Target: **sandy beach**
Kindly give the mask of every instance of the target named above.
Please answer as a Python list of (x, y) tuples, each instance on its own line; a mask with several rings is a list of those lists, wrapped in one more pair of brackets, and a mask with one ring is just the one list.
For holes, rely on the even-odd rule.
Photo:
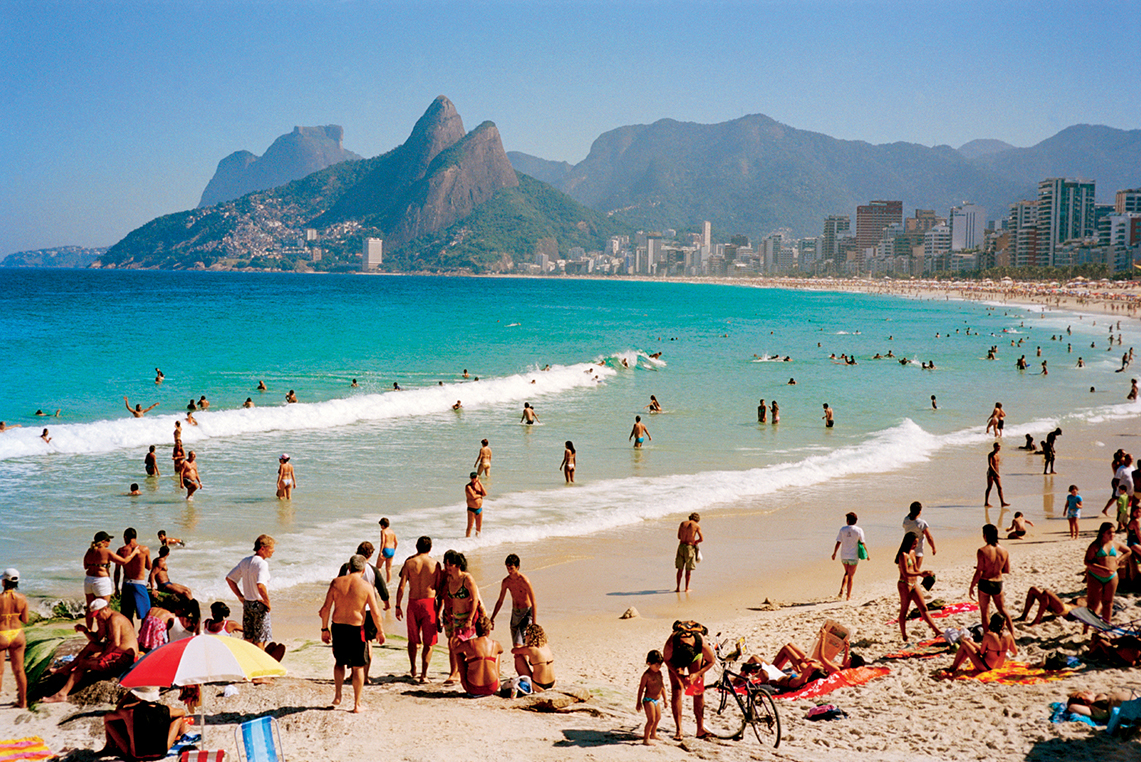
[[(457, 688), (442, 686), (447, 653), (438, 649), (427, 687), (409, 682), (403, 625), (387, 616), (388, 644), (374, 648), (373, 682), (365, 691), (367, 718), (330, 709), (332, 657), (318, 639), (319, 586), (299, 587), (275, 605), (277, 635), (291, 646), (284, 662), (290, 674), (272, 686), (242, 685), (235, 697), (221, 698), (219, 688), (208, 688), (209, 746), (234, 752), (233, 726), (267, 712), (278, 716), (288, 757), (362, 759), (379, 751), (397, 759), (481, 759), (491, 749), (503, 759), (679, 759), (695, 754), (703, 758), (823, 760), (854, 752), (873, 759), (1122, 759), (1141, 751), (1135, 739), (1125, 752), (1120, 741), (1078, 723), (1051, 724), (1049, 705), (1073, 690), (1132, 689), (1141, 694), (1141, 673), (1089, 667), (1055, 681), (1028, 686), (937, 679), (933, 673), (950, 666), (950, 654), (930, 659), (883, 659), (901, 647), (893, 556), (902, 532), (898, 524), (911, 500), (921, 499), (939, 551), (924, 564), (939, 576), (930, 597), (950, 604), (966, 601), (981, 525), (989, 520), (1005, 529), (1014, 509), (1036, 522), (1027, 539), (1002, 542), (1011, 552), (1013, 569), (1006, 587), (1009, 606), (1017, 612), (1031, 583), (1066, 595), (1084, 592), (1082, 556), (1102, 518), (1098, 513), (1108, 494), (1108, 463), (1113, 449), (1137, 450), (1140, 437), (1134, 420), (1067, 423), (1054, 478), (1041, 476), (1041, 457), (1008, 449), (1003, 470), (1009, 510), (982, 509), (985, 438), (951, 449), (920, 465), (885, 473), (842, 478), (811, 489), (782, 491), (762, 505), (709, 512), (702, 517), (705, 556), (688, 595), (672, 592), (675, 521), (655, 521), (586, 538), (551, 541), (518, 549), (541, 601), (541, 621), (551, 637), (559, 683), (549, 696), (571, 704), (559, 712), (520, 711), (521, 702), (497, 697), (464, 699)], [(811, 700), (779, 700), (784, 732), (780, 750), (763, 749), (750, 737), (737, 741), (697, 740), (688, 703), (680, 743), (668, 739), (674, 723), (663, 718), (660, 743), (650, 750), (639, 745), (644, 715), (635, 711), (634, 696), (647, 650), (662, 647), (674, 619), (697, 619), (714, 635), (745, 636), (747, 651), (770, 659), (786, 641), (808, 649), (822, 621), (831, 618), (853, 629), (853, 647), (873, 665), (890, 667), (890, 675)], [(16, 711), (10, 672), (0, 695), (3, 736), (39, 735), (67, 759), (89, 759), (102, 746), (100, 714), (109, 706), (74, 703)], [(828, 559), (844, 512), (875, 504), (897, 507), (897, 520), (864, 522), (872, 559), (860, 565), (852, 602), (835, 600), (841, 565)], [(780, 575), (762, 574), (755, 549), (768, 521), (794, 521), (798, 505), (828, 505), (835, 521), (823, 523), (805, 516)], [(1053, 619), (1033, 628), (1017, 627), (1018, 661), (1038, 662), (1055, 650), (1081, 657), (1088, 639), (1075, 623)], [(471, 568), (490, 606), (497, 594), (503, 567), (497, 554), (474, 554)], [(1066, 486), (1080, 485), (1086, 502), (1080, 540), (1069, 540), (1061, 514)], [(818, 702), (836, 703), (850, 719), (813, 723), (803, 717)], [(1137, 598), (1122, 594), (1121, 622), (1141, 618)], [(942, 627), (974, 624), (976, 612), (936, 620)], [(1008, 447), (1021, 440), (1016, 422), (1007, 430)], [(910, 624), (911, 637), (926, 637), (925, 626)], [(619, 619), (632, 606), (639, 616)]]

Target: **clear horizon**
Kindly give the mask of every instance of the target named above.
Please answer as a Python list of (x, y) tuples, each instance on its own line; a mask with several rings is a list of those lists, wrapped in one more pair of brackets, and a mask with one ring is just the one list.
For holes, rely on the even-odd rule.
[(154, 217), (194, 207), (220, 159), (242, 148), (258, 155), (295, 125), (341, 124), (345, 147), (369, 158), (401, 144), (433, 98), (443, 93), (454, 102), (468, 129), (487, 119), (497, 123), (506, 149), (576, 164), (599, 134), (615, 128), (663, 118), (714, 124), (758, 112), (796, 128), (852, 140), (958, 146), (990, 137), (1025, 148), (1080, 122), (1133, 130), (1141, 126), (1141, 99), (1129, 97), (1125, 74), (1141, 54), (1141, 23), (1135, 2), (899, 4), (875, 1), (631, 2), (618, 7), (602, 2), (415, 2), (398, 7), (354, 0), (330, 4), (306, 0), (225, 3), (51, 2), (32, 4), (0, 0), (4, 109), (0, 152), (0, 254), (68, 245), (107, 246)]

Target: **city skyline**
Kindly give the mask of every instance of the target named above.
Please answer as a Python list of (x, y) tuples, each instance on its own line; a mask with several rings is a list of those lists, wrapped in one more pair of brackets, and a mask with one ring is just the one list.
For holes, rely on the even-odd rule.
[(990, 138), (1028, 147), (1076, 123), (1094, 123), (1128, 130), (1141, 126), (1141, 103), (1124, 94), (1113, 74), (1141, 55), (1141, 24), (1130, 3), (1026, 3), (899, 6), (884, 2), (632, 3), (617, 7), (598, 2), (490, 3), (415, 3), (397, 7), (361, 2), (217, 3), (173, 4), (50, 2), (34, 5), (1, 1), (5, 116), (0, 146), (0, 254), (64, 245), (105, 246), (154, 217), (193, 207), (220, 159), (239, 149), (261, 154), (275, 138), (298, 125), (341, 124), (346, 147), (368, 158), (391, 149), (406, 137), (408, 124), (441, 92), (459, 104), (469, 129), (486, 119), (498, 124), (506, 148), (554, 160), (581, 161), (599, 133), (662, 118), (713, 124), (759, 112), (788, 125), (844, 139), (959, 146), (973, 139)]

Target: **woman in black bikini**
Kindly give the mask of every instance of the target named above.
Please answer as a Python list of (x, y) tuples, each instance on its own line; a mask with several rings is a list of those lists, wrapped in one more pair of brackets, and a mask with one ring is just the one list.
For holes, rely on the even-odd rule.
[(549, 690), (555, 685), (555, 675), (553, 669), (553, 655), (542, 627), (532, 623), (527, 629), (524, 636), (525, 644), (512, 649), (515, 659), (516, 672), (520, 675), (529, 676), (536, 691)]

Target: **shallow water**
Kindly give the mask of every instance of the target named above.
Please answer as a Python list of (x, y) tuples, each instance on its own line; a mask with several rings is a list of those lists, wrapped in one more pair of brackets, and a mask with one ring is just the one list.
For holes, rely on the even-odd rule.
[[(33, 594), (78, 596), (82, 554), (95, 531), (135, 526), (146, 540), (161, 528), (189, 542), (172, 560), (173, 577), (208, 596), (225, 592), (222, 577), (262, 531), (277, 536), (274, 588), (326, 579), (361, 539), (378, 540), (377, 518), (388, 515), (403, 543), (396, 557), (402, 559), (420, 534), (432, 535), (440, 547), (471, 550), (594, 532), (725, 505), (763, 503), (764, 496), (853, 474), (882, 472), (930, 459), (945, 447), (978, 441), (994, 400), (1003, 400), (1012, 433), (1025, 428), (1041, 435), (1060, 420), (1138, 415), (1141, 409), (1123, 402), (1131, 373), (1116, 374), (1123, 351), (1138, 341), (1136, 326), (1123, 322), (1124, 346), (1107, 351), (1108, 319), (971, 303), (675, 283), (534, 279), (326, 276), (271, 274), (0, 270), (0, 331), (9, 361), (0, 367), (0, 419), (25, 427), (0, 434), (0, 564), (22, 568), (22, 588)], [(202, 394), (213, 403), (183, 435), (187, 449), (196, 451), (205, 488), (189, 504), (175, 488), (169, 457), (173, 422)], [(463, 487), (484, 436), (495, 450), (483, 538), (464, 540)], [(300, 484), (289, 503), (274, 498), (277, 455), (291, 454)], [(578, 485), (566, 487), (558, 467), (568, 438), (578, 450)], [(653, 439), (642, 452), (631, 448), (627, 438), (636, 414), (642, 414)], [(759, 398), (779, 401), (781, 424), (757, 425), (755, 408)], [(146, 480), (141, 461), (149, 445), (157, 445), (163, 477)], [(887, 353), (937, 363), (934, 372), (870, 357)], [(123, 396), (157, 408), (139, 421), (123, 410)], [(541, 423), (531, 428), (518, 422), (524, 401), (536, 407)], [(823, 428), (823, 402), (836, 409), (836, 428)], [(663, 415), (644, 412), (650, 393), (664, 404)], [(831, 352), (854, 354), (858, 365), (835, 364)], [(36, 409), (63, 411), (58, 419), (31, 416)], [(142, 497), (124, 495), (131, 481), (142, 484)], [(1019, 373), (1013, 363), (1023, 353), (1032, 367)], [(296, 390), (300, 403), (284, 405), (287, 390)], [(167, 375), (163, 385), (153, 384), (156, 365)], [(50, 429), (50, 445), (38, 438), (43, 425)], [(985, 360), (989, 346), (998, 345), (997, 360)], [(1051, 374), (1037, 375), (1045, 358)]]

